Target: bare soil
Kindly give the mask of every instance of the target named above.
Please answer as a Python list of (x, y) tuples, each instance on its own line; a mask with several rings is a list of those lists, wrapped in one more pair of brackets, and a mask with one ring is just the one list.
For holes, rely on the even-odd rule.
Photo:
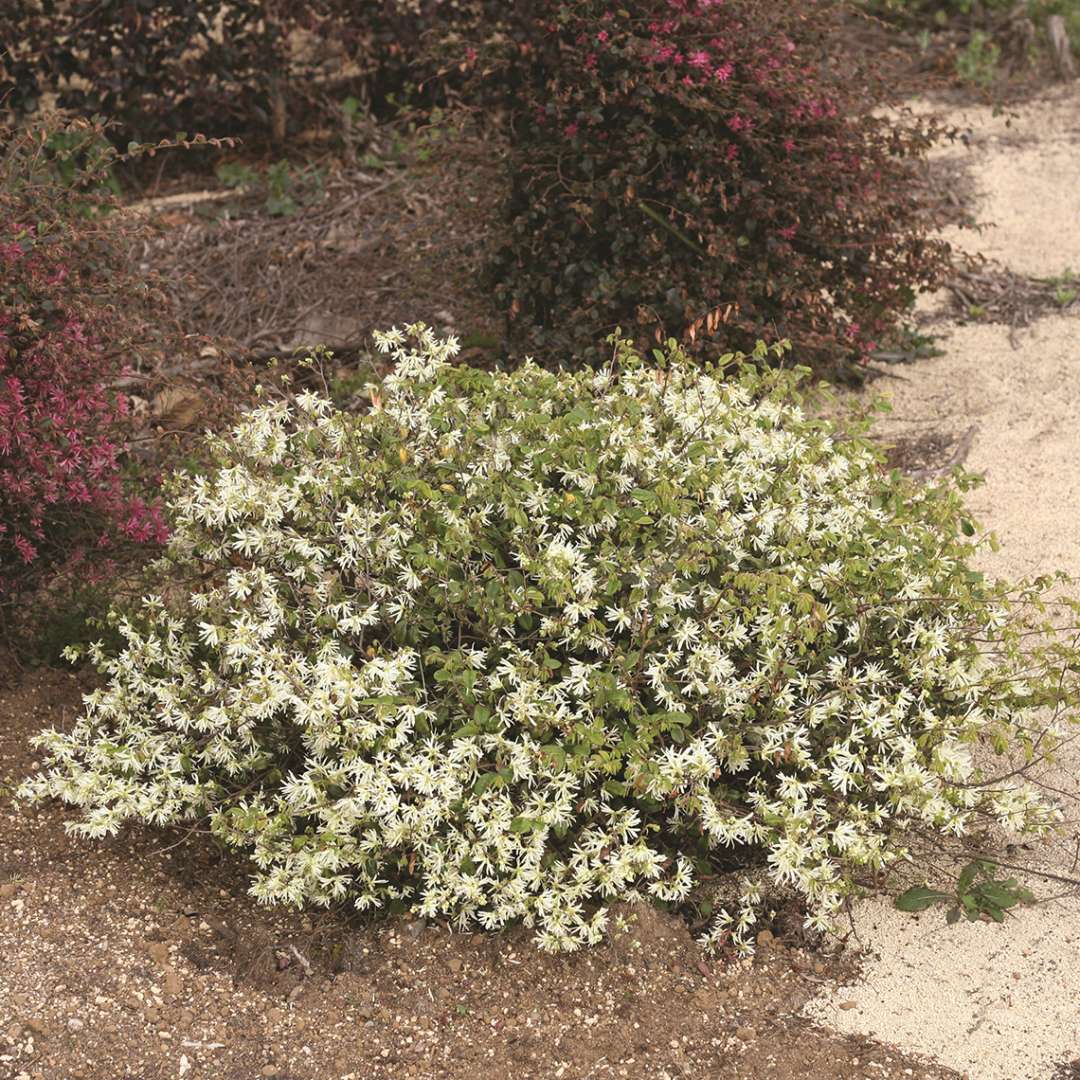
[(0, 699), (0, 1073), (2, 1080), (254, 1080), (471, 1080), (475, 1077), (584, 1078), (878, 1080), (957, 1077), (951, 1071), (904, 1056), (882, 1043), (828, 1032), (797, 1015), (810, 997), (846, 976), (840, 960), (799, 949), (768, 933), (753, 964), (704, 957), (681, 919), (642, 906), (629, 913), (633, 924), (601, 947), (563, 958), (538, 953), (525, 929), (489, 936), (452, 933), (444, 926), (400, 919), (363, 923), (342, 913), (297, 913), (259, 907), (247, 895), (245, 865), (218, 852), (206, 838), (135, 830), (103, 843), (76, 839), (63, 830), (72, 813), (55, 806), (28, 810), (13, 800), (12, 789), (35, 765), (28, 738), (44, 726), (69, 723), (79, 706), (78, 676), (41, 668), (12, 679)]

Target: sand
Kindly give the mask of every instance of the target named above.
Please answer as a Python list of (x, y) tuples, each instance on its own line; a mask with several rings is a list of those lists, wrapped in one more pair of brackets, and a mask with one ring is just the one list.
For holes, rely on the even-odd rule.
[[(853, 917), (865, 954), (860, 980), (809, 1003), (807, 1013), (839, 1031), (874, 1036), (967, 1074), (973, 1080), (1042, 1080), (1079, 1074), (1063, 1068), (1080, 1056), (1080, 899), (1043, 902), (1002, 925), (946, 925), (940, 910), (914, 917), (897, 911), (885, 897), (858, 903)], [(984, 569), (1012, 578), (1063, 569), (1080, 577), (1080, 319), (1055, 315), (1019, 332), (1014, 350), (1006, 327), (993, 325), (945, 326), (940, 344), (946, 355), (904, 370), (884, 388), (895, 409), (879, 427), (888, 438), (937, 431), (958, 435), (976, 426), (966, 466), (985, 475), (986, 484), (968, 497), (975, 514), (1004, 542), (1000, 552), (984, 556)], [(1080, 89), (1078, 85), (1022, 107), (1010, 118), (979, 108), (949, 118), (972, 131), (968, 145), (944, 151), (970, 164), (978, 196), (977, 215), (997, 225), (986, 233), (956, 232), (949, 238), (970, 250), (980, 251), (1018, 273), (1053, 276), (1070, 267), (1080, 272)], [(1061, 839), (1025, 857), (1076, 875), (1072, 856), (1080, 831), (1072, 825)], [(1057, 777), (1080, 799), (1080, 748), (1069, 748), (1062, 756)], [(1042, 898), (1061, 888), (1042, 882), (1037, 889)]]
[[(1051, 277), (1069, 269), (1080, 273), (1080, 90), (1073, 86), (1058, 89), (1035, 101), (1003, 111), (987, 107), (963, 109), (946, 115), (946, 123), (962, 132), (958, 140), (941, 148), (936, 156), (967, 164), (972, 170), (977, 195), (974, 212), (986, 231), (950, 230), (944, 234), (957, 247), (997, 260), (1017, 273)], [(926, 102), (913, 103), (914, 111), (921, 113), (931, 110)]]

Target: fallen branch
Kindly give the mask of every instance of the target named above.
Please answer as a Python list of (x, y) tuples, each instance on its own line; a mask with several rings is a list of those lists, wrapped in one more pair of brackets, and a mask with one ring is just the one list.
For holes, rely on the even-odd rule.
[(245, 187), (220, 190), (206, 190), (194, 192), (184, 192), (145, 199), (129, 204), (126, 209), (135, 213), (148, 213), (180, 207), (186, 207), (208, 202), (219, 201), (242, 196), (247, 192)]
[(955, 468), (963, 464), (969, 454), (978, 429), (978, 425), (972, 425), (965, 432), (958, 441), (948, 460), (942, 465), (936, 468), (929, 468), (913, 471), (910, 475), (916, 480), (926, 481), (947, 475)]

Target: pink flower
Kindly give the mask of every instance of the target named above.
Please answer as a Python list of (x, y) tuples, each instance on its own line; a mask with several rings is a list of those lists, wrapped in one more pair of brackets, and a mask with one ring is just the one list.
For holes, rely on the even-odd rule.
[(158, 509), (130, 499), (120, 468), (122, 426), (128, 401), (107, 388), (123, 367), (119, 357), (111, 356), (101, 344), (101, 333), (109, 329), (107, 318), (74, 284), (64, 259), (63, 241), (33, 247), (32, 236), (24, 245), (11, 238), (19, 226), (0, 220), (0, 259), (6, 266), (0, 280), (0, 328), (12, 328), (0, 353), (0, 512), (5, 519), (0, 531), (0, 594), (9, 594), (24, 579), (18, 568), (41, 562), (46, 551), (63, 550), (65, 563), (70, 566), (80, 541), (89, 539), (87, 532), (128, 535), (139, 542), (159, 542), (166, 531)]
[(37, 556), (37, 550), (31, 542), (21, 535), (16, 534), (13, 543), (21, 558), (24, 563), (28, 564), (34, 560)]

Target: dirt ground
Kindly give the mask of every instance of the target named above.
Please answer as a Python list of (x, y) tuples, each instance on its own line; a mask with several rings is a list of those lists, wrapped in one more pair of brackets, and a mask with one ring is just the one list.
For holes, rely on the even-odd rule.
[(681, 920), (645, 907), (633, 911), (634, 925), (604, 946), (562, 959), (538, 953), (524, 929), (492, 936), (453, 934), (442, 926), (399, 920), (360, 924), (335, 913), (305, 914), (262, 909), (246, 896), (245, 868), (197, 838), (134, 830), (111, 841), (92, 843), (65, 834), (66, 811), (58, 806), (28, 811), (14, 804), (11, 788), (34, 767), (29, 735), (73, 716), (80, 700), (77, 676), (43, 669), (21, 676), (0, 701), (0, 1079), (34, 1080), (472, 1080), (477, 1077), (580, 1080), (614, 1077), (807, 1080), (943, 1080), (958, 1074), (898, 1053), (885, 1043), (829, 1032), (798, 1015), (811, 996), (843, 978), (843, 962), (767, 938), (753, 964), (704, 957)]

